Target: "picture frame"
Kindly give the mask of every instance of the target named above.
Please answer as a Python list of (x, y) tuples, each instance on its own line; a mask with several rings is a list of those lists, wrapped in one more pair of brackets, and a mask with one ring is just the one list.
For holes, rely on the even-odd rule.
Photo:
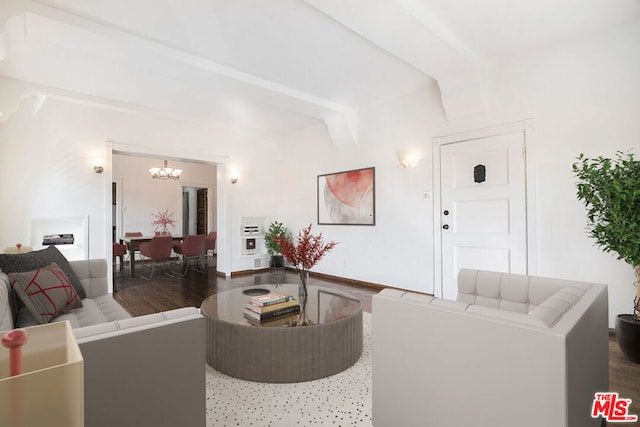
[(354, 225), (375, 226), (375, 167), (364, 168), (318, 175), (317, 180), (317, 219), (319, 225)]

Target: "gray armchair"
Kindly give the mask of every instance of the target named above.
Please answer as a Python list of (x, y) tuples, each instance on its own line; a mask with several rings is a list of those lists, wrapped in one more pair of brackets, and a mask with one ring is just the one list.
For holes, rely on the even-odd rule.
[(594, 393), (608, 390), (608, 307), (606, 286), (572, 281), (468, 270), (462, 270), (458, 277), (458, 301), (450, 301), (414, 293), (388, 289), (373, 297), (373, 422), (375, 427), (398, 426), (423, 426), (454, 427), (472, 425), (498, 427), (577, 427), (600, 426), (601, 419), (590, 418)]

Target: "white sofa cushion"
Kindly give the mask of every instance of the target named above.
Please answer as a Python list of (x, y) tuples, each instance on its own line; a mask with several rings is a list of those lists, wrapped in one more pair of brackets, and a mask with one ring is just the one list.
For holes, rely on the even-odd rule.
[(468, 312), (487, 316), (487, 319), (492, 319), (499, 322), (504, 321), (516, 322), (538, 327), (545, 327), (547, 326), (544, 321), (537, 317), (526, 314), (520, 313), (477, 305), (469, 305), (466, 310)]
[[(502, 318), (506, 318), (538, 326), (553, 327), (572, 306), (581, 298), (592, 285), (587, 283), (564, 280), (514, 274), (466, 269), (461, 269), (458, 275), (458, 297), (456, 301), (470, 305), (466, 311)], [(495, 310), (530, 315), (530, 318), (520, 318), (491, 311)]]
[[(458, 287), (457, 301), (477, 305), (526, 314), (532, 312), (560, 290), (569, 285), (574, 286), (579, 283), (589, 286), (589, 284), (560, 279), (556, 279), (505, 273), (465, 269), (459, 271), (457, 283)], [(571, 297), (566, 300), (571, 304), (576, 303)], [(584, 293), (577, 293), (578, 297)]]
[[(52, 320), (52, 322), (65, 321), (69, 321), (73, 329), (90, 326), (122, 319), (131, 318), (131, 315), (115, 301), (110, 294), (90, 299), (83, 300), (83, 307), (71, 311), (71, 312), (58, 316)], [(38, 325), (36, 321), (25, 307), (18, 312), (17, 324), (20, 328)]]
[(97, 336), (101, 339), (111, 337), (133, 329), (138, 330), (155, 327), (159, 324), (167, 325), (177, 322), (181, 322), (189, 318), (193, 318), (200, 317), (200, 310), (194, 307), (186, 307), (168, 311), (123, 319), (82, 327), (74, 329), (74, 333), (79, 343), (89, 341)]
[(589, 288), (587, 284), (575, 283), (576, 284), (566, 286), (554, 294), (541, 304), (534, 310), (529, 315), (541, 320), (546, 326), (551, 327), (557, 323), (562, 317), (586, 292)]
[(458, 301), (466, 303), (526, 314), (531, 310), (530, 287), (530, 278), (526, 276), (510, 275), (495, 272), (471, 270), (464, 269), (459, 272), (458, 279)]

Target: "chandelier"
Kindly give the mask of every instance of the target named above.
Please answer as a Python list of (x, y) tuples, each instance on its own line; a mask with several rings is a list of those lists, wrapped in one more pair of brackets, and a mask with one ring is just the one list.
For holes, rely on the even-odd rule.
[(167, 167), (167, 160), (164, 160), (164, 168), (160, 169), (161, 168), (150, 168), (149, 171), (153, 179), (170, 180), (179, 180), (182, 170), (180, 169), (173, 169)]

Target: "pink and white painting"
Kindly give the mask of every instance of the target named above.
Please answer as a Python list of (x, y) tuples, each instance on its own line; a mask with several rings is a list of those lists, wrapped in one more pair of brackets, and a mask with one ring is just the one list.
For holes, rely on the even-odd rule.
[(363, 225), (375, 225), (375, 167), (361, 169), (328, 174), (318, 176), (318, 224)]

